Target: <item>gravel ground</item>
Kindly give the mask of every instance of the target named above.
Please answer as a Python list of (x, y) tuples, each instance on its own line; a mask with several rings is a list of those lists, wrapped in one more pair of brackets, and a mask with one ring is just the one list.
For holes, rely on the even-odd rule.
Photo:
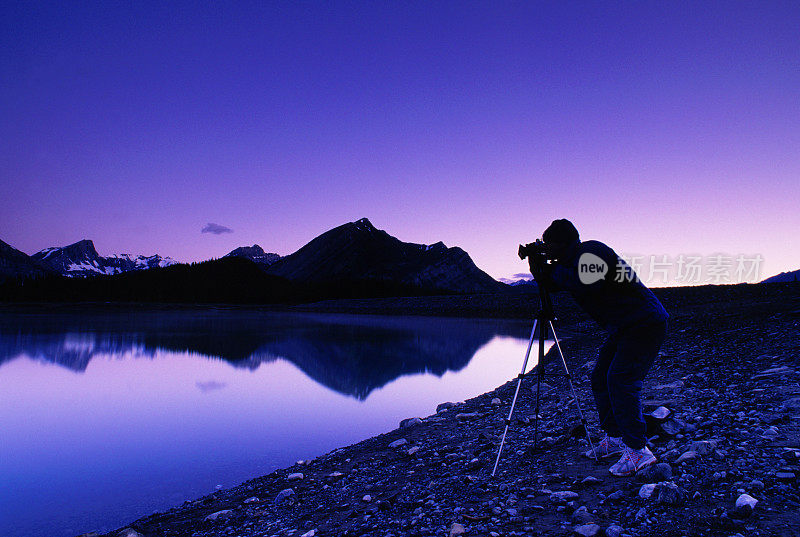
[[(430, 416), (412, 419), (394, 431), (289, 467), (135, 522), (109, 536), (418, 536), (602, 535), (659, 536), (733, 536), (800, 535), (798, 475), (800, 471), (800, 284), (659, 290), (659, 294), (672, 316), (669, 335), (643, 390), (652, 448), (660, 463), (632, 477), (616, 478), (607, 473), (613, 459), (598, 463), (580, 455), (587, 448), (565, 380), (553, 374), (545, 379), (538, 448), (534, 448), (534, 378), (525, 379), (497, 476), (489, 476), (517, 381), (511, 381), (491, 392), (463, 402), (441, 404)], [(603, 335), (596, 325), (582, 317), (565, 298), (555, 306), (571, 336), (562, 343), (591, 426), (595, 421), (588, 376)], [(375, 313), (387, 305), (349, 303), (334, 309)], [(558, 373), (558, 362), (548, 364), (547, 373)], [(386, 311), (395, 314), (408, 304)]]

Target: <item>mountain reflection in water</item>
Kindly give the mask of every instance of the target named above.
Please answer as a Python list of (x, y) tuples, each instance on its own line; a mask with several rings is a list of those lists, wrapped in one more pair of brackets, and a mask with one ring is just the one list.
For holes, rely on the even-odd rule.
[(517, 375), (530, 330), (530, 322), (520, 321), (278, 313), (220, 307), (173, 309), (51, 305), (47, 306), (0, 306), (0, 482), (0, 534), (4, 537), (70, 537), (86, 532), (119, 527), (142, 516), (209, 493), (218, 485), (227, 487), (286, 466), (301, 458), (311, 458), (395, 428), (401, 419), (432, 414), (439, 402), (464, 400), (494, 388)]
[[(120, 356), (154, 357), (159, 351), (188, 352), (215, 360), (224, 360), (239, 368), (256, 369), (262, 364), (281, 359), (289, 361), (316, 382), (340, 393), (363, 400), (373, 391), (404, 375), (430, 373), (440, 376), (449, 371), (458, 371), (467, 365), (478, 349), (497, 335), (526, 339), (529, 329), (526, 324), (491, 320), (437, 319), (433, 322), (428, 318), (278, 313), (210, 309), (202, 311), (90, 312), (35, 313), (0, 312), (0, 365), (22, 356), (60, 365), (78, 373), (85, 371), (90, 361), (97, 356)], [(220, 387), (197, 386), (204, 391)]]

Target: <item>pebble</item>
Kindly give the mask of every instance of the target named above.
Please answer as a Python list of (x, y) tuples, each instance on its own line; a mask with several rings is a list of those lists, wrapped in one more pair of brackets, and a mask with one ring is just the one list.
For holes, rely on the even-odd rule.
[(660, 406), (654, 410), (650, 415), (655, 418), (660, 420), (664, 420), (670, 415), (671, 411), (667, 408), (663, 406)]
[(621, 526), (612, 524), (605, 529), (605, 537), (621, 537), (625, 530)]
[(593, 523), (591, 524), (587, 524), (575, 526), (573, 529), (573, 532), (578, 535), (585, 537), (594, 537), (598, 535), (601, 529), (599, 525)]
[(638, 496), (643, 499), (649, 499), (655, 489), (656, 484), (645, 484), (639, 489)]
[(405, 419), (400, 422), (400, 428), (407, 428), (422, 424), (423, 422), (421, 418), (417, 417), (415, 417), (411, 418)]
[(691, 451), (687, 451), (680, 455), (676, 461), (675, 459), (675, 464), (680, 464), (684, 462), (691, 461), (697, 458), (697, 452), (689, 450)]
[[(229, 509), (223, 510), (212, 513), (205, 517), (205, 521), (215, 521), (221, 518), (225, 518), (233, 513), (233, 511)], [(128, 537), (133, 537), (132, 535)]]
[(466, 529), (465, 528), (462, 524), (458, 523), (453, 523), (450, 529), (449, 534), (450, 537), (454, 537), (460, 535), (462, 535), (466, 533)]
[(551, 493), (549, 497), (550, 501), (554, 503), (565, 503), (572, 500), (576, 499), (580, 496), (576, 492), (570, 491), (560, 491)]
[(284, 489), (279, 492), (274, 501), (275, 505), (279, 505), (291, 498), (295, 497), (295, 491), (289, 487), (288, 489)]
[(287, 476), (287, 481), (294, 481), (303, 480), (304, 478), (304, 474), (302, 473), (292, 473)]

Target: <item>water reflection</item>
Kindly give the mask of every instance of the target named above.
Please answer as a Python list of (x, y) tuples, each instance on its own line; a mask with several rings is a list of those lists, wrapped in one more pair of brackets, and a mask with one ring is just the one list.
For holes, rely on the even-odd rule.
[[(316, 382), (340, 393), (363, 400), (373, 391), (404, 375), (428, 372), (440, 376), (448, 371), (458, 371), (465, 367), (477, 350), (497, 335), (525, 338), (528, 330), (526, 324), (484, 320), (438, 319), (433, 323), (428, 319), (333, 315), (300, 315), (211, 310), (207, 311), (183, 311), (95, 313), (52, 313), (48, 314), (0, 313), (0, 365), (24, 355), (39, 361), (54, 363), (78, 373), (84, 372), (93, 358), (102, 355), (152, 357), (161, 351), (188, 352), (210, 359), (222, 359), (237, 367), (252, 370), (280, 358), (290, 362)], [(225, 387), (212, 383), (198, 383), (198, 388), (205, 392)]]
[(218, 309), (171, 311), (73, 309), (45, 311), (28, 308), (0, 309), (0, 532), (3, 537), (68, 537), (94, 530), (111, 530), (157, 509), (162, 510), (212, 491), (216, 485), (232, 486), (253, 477), (393, 429), (404, 418), (430, 415), (439, 402), (464, 400), (498, 386), (517, 374), (530, 330), (528, 322), (294, 314)]

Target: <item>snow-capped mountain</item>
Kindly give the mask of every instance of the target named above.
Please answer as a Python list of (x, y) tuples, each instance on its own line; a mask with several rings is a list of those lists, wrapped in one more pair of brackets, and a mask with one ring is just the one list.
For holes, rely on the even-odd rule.
[(477, 267), (465, 251), (457, 247), (448, 248), (441, 242), (429, 245), (403, 242), (384, 231), (375, 228), (367, 218), (339, 226), (315, 238), (296, 252), (281, 259), (268, 268), (268, 273), (299, 282), (319, 282), (369, 280), (409, 285), (446, 292), (469, 293), (491, 293), (506, 288)]
[(178, 263), (167, 257), (163, 258), (159, 255), (147, 256), (134, 256), (130, 254), (120, 254), (107, 257), (100, 256), (96, 250), (92, 241), (86, 239), (67, 246), (46, 248), (33, 255), (32, 259), (52, 270), (66, 276), (74, 277), (78, 276), (83, 277), (103, 274), (109, 275), (136, 270), (167, 266)]
[(179, 263), (169, 257), (162, 257), (156, 254), (149, 256), (140, 255), (134, 256), (133, 254), (123, 253), (121, 254), (116, 254), (104, 258), (108, 268), (112, 268), (117, 271), (112, 273), (127, 272), (133, 270), (141, 270), (153, 268), (170, 266)]
[(245, 246), (237, 248), (224, 256), (225, 257), (241, 257), (249, 259), (262, 266), (263, 267), (267, 267), (279, 260), (282, 257), (276, 253), (267, 253), (259, 245), (255, 244), (252, 246)]

